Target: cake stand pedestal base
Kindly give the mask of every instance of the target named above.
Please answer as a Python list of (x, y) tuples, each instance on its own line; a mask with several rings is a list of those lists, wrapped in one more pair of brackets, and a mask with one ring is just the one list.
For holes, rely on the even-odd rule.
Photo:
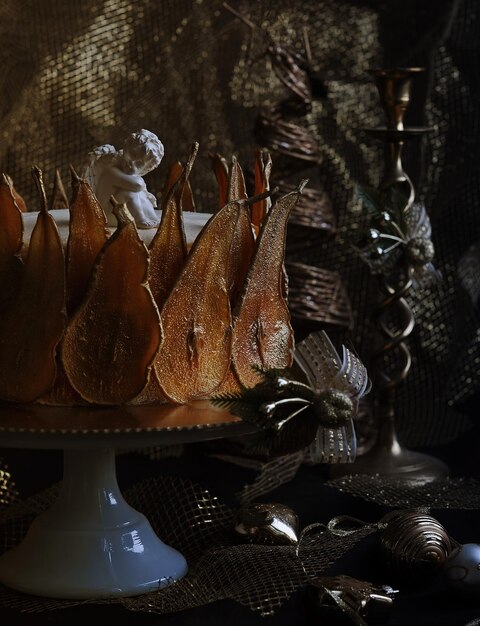
[(144, 516), (126, 503), (118, 487), (115, 469), (115, 454), (113, 448), (83, 448), (64, 451), (64, 477), (60, 495), (52, 507), (35, 519), (21, 544), (0, 557), (0, 582), (19, 591), (41, 596), (69, 599), (85, 599), (133, 596), (158, 589), (183, 577), (187, 571), (187, 563), (182, 555), (159, 539)]

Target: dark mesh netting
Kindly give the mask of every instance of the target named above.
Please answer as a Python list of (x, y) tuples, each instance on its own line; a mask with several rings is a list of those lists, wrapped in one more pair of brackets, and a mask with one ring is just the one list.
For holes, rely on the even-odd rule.
[[(417, 318), (417, 329), (410, 341), (414, 362), (410, 377), (398, 396), (398, 426), (402, 440), (409, 446), (444, 443), (469, 426), (463, 412), (477, 391), (478, 341), (477, 328), (478, 264), (478, 118), (475, 107), (480, 82), (471, 58), (478, 55), (479, 6), (472, 0), (461, 2), (382, 2), (276, 1), (235, 3), (235, 8), (255, 26), (253, 30), (215, 0), (171, 2), (86, 1), (79, 4), (58, 0), (42, 2), (3, 2), (0, 12), (3, 31), (0, 72), (2, 83), (0, 162), (32, 209), (39, 208), (30, 174), (31, 163), (39, 163), (51, 184), (56, 167), (67, 182), (69, 163), (79, 166), (90, 148), (105, 142), (117, 144), (131, 129), (150, 128), (163, 139), (166, 151), (165, 163), (185, 158), (191, 141), (198, 140), (202, 150), (193, 171), (192, 185), (199, 209), (208, 211), (215, 207), (215, 185), (207, 153), (237, 154), (246, 168), (253, 166), (254, 128), (258, 115), (288, 97), (287, 90), (274, 73), (267, 49), (268, 38), (301, 53), (303, 28), (308, 32), (314, 68), (323, 90), (301, 122), (317, 141), (322, 161), (313, 175), (332, 203), (338, 228), (335, 237), (315, 228), (292, 225), (289, 261), (340, 273), (353, 313), (352, 343), (367, 363), (373, 334), (368, 319), (376, 298), (376, 286), (345, 240), (359, 208), (352, 191), (355, 182), (378, 184), (383, 165), (381, 147), (360, 130), (383, 123), (383, 115), (367, 69), (384, 65), (425, 65), (428, 72), (416, 80), (408, 123), (433, 127), (426, 140), (409, 145), (404, 163), (431, 215), (438, 266), (445, 278), (440, 288), (410, 296)], [(160, 192), (167, 169), (164, 163), (146, 179), (153, 192)]]
[[(231, 598), (264, 615), (272, 614), (294, 591), (325, 570), (360, 541), (378, 529), (377, 525), (365, 525), (346, 535), (337, 535), (321, 525), (306, 531), (298, 546), (243, 545), (233, 533), (234, 511), (223, 504), (206, 490), (195, 484), (175, 477), (145, 480), (125, 494), (129, 503), (146, 514), (153, 528), (167, 544), (181, 550), (189, 564), (189, 576), (164, 589), (138, 597), (109, 600), (104, 602), (119, 602), (129, 610), (166, 613), (202, 606), (221, 599)], [(25, 534), (34, 516), (47, 508), (54, 500), (59, 491), (54, 487), (0, 513), (0, 554), (17, 544)], [(0, 605), (26, 612), (39, 612), (75, 606), (86, 602), (45, 599), (21, 594), (0, 586)], [(168, 502), (168, 506), (159, 506), (158, 502)]]
[(435, 509), (477, 510), (480, 508), (480, 481), (471, 478), (443, 479), (424, 484), (407, 483), (403, 480), (390, 477), (384, 477), (361, 475), (355, 475), (329, 481), (329, 485), (342, 491), (380, 505), (396, 508), (411, 508), (426, 507)]
[[(208, 490), (188, 480), (171, 476), (142, 480), (124, 493), (127, 501), (147, 516), (154, 530), (165, 542), (183, 553), (190, 565), (187, 577), (164, 589), (136, 597), (92, 601), (96, 603), (119, 603), (131, 611), (169, 613), (205, 605), (228, 597), (263, 615), (271, 615), (298, 589), (307, 585), (316, 577), (323, 574), (362, 540), (384, 528), (384, 521), (366, 523), (353, 519), (349, 523), (334, 519), (327, 526), (316, 523), (303, 529), (298, 546), (285, 546), (245, 544), (233, 531), (235, 510), (224, 504)], [(400, 509), (478, 509), (480, 496), (479, 482), (472, 479), (451, 479), (426, 485), (407, 485), (400, 481), (361, 476), (333, 480), (327, 485), (384, 506)], [(56, 485), (0, 512), (0, 555), (20, 542), (34, 518), (52, 505), (58, 496), (60, 486)], [(0, 586), (0, 605), (28, 613), (35, 613), (85, 604), (90, 601), (59, 600), (29, 596)]]
[[(327, 226), (292, 224), (286, 258), (295, 269), (308, 266), (309, 277), (328, 276), (330, 289), (317, 287), (318, 294), (340, 293), (342, 305), (314, 318), (339, 329), (334, 339), (353, 346), (367, 364), (375, 340), (369, 318), (377, 298), (377, 284), (347, 242), (349, 230), (359, 219), (360, 205), (353, 192), (356, 182), (377, 186), (383, 171), (382, 147), (361, 130), (385, 123), (368, 69), (385, 66), (425, 66), (427, 71), (415, 80), (407, 124), (432, 127), (427, 137), (406, 146), (404, 165), (431, 217), (437, 265), (444, 278), (440, 286), (408, 295), (416, 316), (416, 329), (408, 341), (413, 357), (412, 371), (397, 396), (397, 425), (401, 442), (411, 447), (447, 444), (469, 429), (479, 397), (480, 195), (480, 127), (478, 109), (480, 98), (480, 4), (475, 0), (357, 0), (231, 0), (232, 7), (256, 27), (252, 29), (223, 6), (222, 0), (82, 0), (5, 0), (0, 5), (2, 44), (0, 51), (0, 163), (32, 210), (40, 208), (30, 173), (32, 163), (40, 166), (50, 187), (57, 167), (67, 184), (70, 163), (79, 168), (91, 148), (107, 142), (118, 146), (127, 134), (142, 127), (155, 131), (164, 143), (166, 155), (160, 168), (147, 176), (148, 189), (159, 194), (170, 162), (185, 159), (192, 141), (200, 142), (200, 152), (190, 178), (198, 209), (209, 212), (217, 208), (216, 189), (208, 153), (236, 154), (246, 170), (252, 170), (257, 118), (289, 96), (274, 70), (267, 48), (269, 39), (302, 53), (304, 28), (308, 33), (314, 69), (322, 89), (300, 122), (317, 144), (321, 162), (308, 172), (334, 216)], [(121, 601), (128, 609), (166, 613), (231, 597), (264, 615), (270, 614), (313, 574), (319, 574), (375, 528), (366, 527), (342, 539), (318, 529), (306, 535), (299, 548), (237, 545), (230, 534), (233, 512), (200, 486), (169, 478), (140, 483), (127, 494), (130, 502), (145, 513), (164, 540), (184, 551), (192, 566), (188, 578), (156, 594)], [(331, 482), (331, 486), (383, 506), (478, 509), (478, 482), (444, 481), (428, 487), (405, 487), (390, 479), (349, 478)], [(36, 514), (55, 499), (55, 489), (18, 504), (14, 477), (0, 464), (1, 552), (18, 543)], [(26, 611), (41, 611), (73, 604), (24, 596), (1, 588), (0, 604)], [(252, 482), (240, 497), (254, 499), (265, 483)], [(165, 494), (179, 499), (166, 511), (157, 505)], [(281, 471), (294, 476), (300, 461), (294, 457)], [(298, 168), (298, 181), (308, 174)], [(277, 472), (270, 487), (279, 485)]]
[(9, 505), (18, 498), (18, 494), (15, 483), (7, 466), (0, 457), (0, 509)]

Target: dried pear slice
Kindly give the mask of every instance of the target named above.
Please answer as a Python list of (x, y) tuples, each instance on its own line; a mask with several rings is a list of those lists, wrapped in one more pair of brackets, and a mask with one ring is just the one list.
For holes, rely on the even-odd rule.
[(65, 209), (69, 207), (69, 203), (68, 199), (59, 170), (57, 168), (55, 175), (54, 183), (50, 203), (50, 210), (56, 210)]
[(162, 199), (161, 208), (163, 211), (166, 207), (166, 202), (169, 194), (173, 187), (180, 177), (183, 172), (183, 166), (180, 161), (176, 161), (171, 164), (168, 171), (167, 177), (164, 184), (161, 194)]
[(41, 172), (38, 168), (34, 168), (33, 174), (42, 196), (42, 208), (38, 215), (31, 237), (22, 280), (17, 298), (0, 316), (0, 398), (7, 401), (26, 403), (32, 402), (52, 388), (56, 374), (55, 351), (65, 328), (65, 278), (63, 250), (55, 222), (48, 212)]
[(67, 309), (70, 316), (75, 310), (85, 295), (92, 272), (95, 260), (107, 240), (107, 221), (103, 210), (87, 182), (79, 178), (72, 168), (72, 181), (73, 197), (70, 209), (69, 235), (66, 253)]
[[(180, 161), (176, 161), (170, 166), (168, 175), (162, 191), (162, 210), (165, 208), (166, 202), (169, 193), (181, 175), (184, 169), (182, 164)], [(193, 194), (189, 180), (187, 179), (185, 183), (181, 199), (182, 210), (185, 211), (195, 212), (196, 210)]]
[(304, 183), (297, 190), (281, 198), (268, 214), (257, 242), (257, 246), (246, 281), (245, 287), (234, 315), (234, 327), (232, 349), (232, 358), (235, 371), (243, 386), (252, 387), (261, 380), (261, 376), (255, 371), (255, 367), (268, 369), (286, 367), (291, 364), (291, 355), (293, 348), (293, 338), (288, 307), (284, 297), (284, 278), (283, 265), (287, 223), (290, 212), (297, 202)]
[(54, 385), (47, 394), (43, 395), (37, 399), (37, 403), (52, 406), (64, 406), (87, 405), (88, 403), (74, 390), (69, 381), (64, 370), (62, 362), (59, 354), (57, 351), (56, 364), (56, 375)]
[[(269, 183), (272, 165), (272, 161), (270, 153), (266, 150), (259, 150), (257, 149), (255, 153), (255, 194), (261, 194), (270, 189)], [(251, 220), (257, 234), (258, 234), (262, 224), (271, 206), (271, 198), (266, 198), (257, 202), (252, 205)]]
[(161, 389), (154, 368), (151, 368), (149, 382), (139, 395), (134, 398), (129, 404), (134, 406), (143, 405), (165, 403), (168, 401)]
[(23, 240), (23, 222), (20, 209), (16, 201), (14, 191), (12, 179), (4, 174), (0, 183), (0, 222), (1, 226), (0, 235), (0, 264), (7, 258), (14, 256), (19, 258)]
[(229, 291), (232, 308), (234, 307), (243, 288), (253, 255), (255, 247), (255, 241), (250, 220), (249, 209), (246, 203), (241, 203), (241, 205), (235, 226), (235, 230), (232, 239), (230, 257), (228, 263)]
[(235, 372), (231, 363), (228, 371), (226, 376), (220, 385), (215, 391), (215, 395), (233, 394), (237, 394), (241, 392), (243, 388)]
[(227, 199), (228, 202), (239, 200), (243, 200), (247, 198), (245, 181), (242, 169), (236, 157), (233, 155), (228, 178)]
[(149, 284), (158, 308), (161, 309), (170, 291), (184, 266), (187, 250), (185, 235), (183, 224), (181, 199), (184, 187), (189, 175), (198, 151), (198, 143), (194, 143), (186, 164), (177, 180), (168, 193), (163, 208), (161, 222), (155, 235), (149, 247), (150, 257)]
[(22, 213), (28, 211), (27, 206), (23, 198), (17, 191), (14, 186), (13, 181), (9, 175), (3, 174), (4, 181), (8, 184), (11, 189), (12, 194), (16, 204), (18, 208)]
[(189, 212), (196, 212), (196, 208), (193, 194), (189, 178), (185, 183), (181, 201), (182, 205), (182, 210)]
[(148, 266), (148, 251), (140, 239), (133, 219), (125, 205), (115, 204), (113, 209), (118, 221), (118, 228), (105, 244), (98, 258), (86, 296), (67, 327), (62, 346), (62, 361), (69, 381), (79, 394), (88, 402), (102, 404), (121, 404), (127, 402), (139, 394), (147, 384), (152, 363), (161, 341), (161, 324), (158, 311), (146, 281)]
[(12, 302), (18, 292), (24, 268), (20, 255), (23, 242), (23, 222), (20, 209), (16, 200), (12, 180), (7, 175), (3, 174), (3, 178), (0, 184), (0, 283), (3, 287), (0, 291), (0, 310), (2, 310)]
[(181, 274), (161, 311), (162, 322), (164, 326), (165, 338), (155, 360), (155, 370), (163, 392), (171, 401), (181, 404), (196, 399), (208, 397), (219, 387), (228, 372), (231, 355), (231, 311), (229, 297), (229, 263), (233, 238), (244, 208), (237, 201), (228, 204), (210, 219), (195, 242)]
[[(229, 280), (232, 306), (234, 305), (240, 292), (243, 287), (253, 254), (255, 243), (250, 221), (250, 210), (246, 203), (242, 202), (240, 213), (237, 220), (234, 235), (232, 241), (229, 265)], [(228, 185), (227, 194), (229, 202), (246, 200), (247, 196), (245, 186), (245, 182), (242, 169), (236, 157), (232, 157), (232, 162), (228, 178)]]
[[(252, 258), (255, 247), (255, 242), (249, 217), (247, 204), (253, 204), (269, 196), (268, 190), (242, 204), (244, 210), (240, 213), (232, 242), (231, 250), (229, 271), (230, 297), (232, 309), (235, 307), (239, 295), (243, 289)], [(229, 393), (238, 393), (242, 388), (231, 362), (229, 370), (224, 380), (220, 386), (216, 391), (216, 394)]]
[(218, 208), (220, 209), (227, 204), (228, 173), (228, 166), (226, 160), (220, 154), (216, 153), (217, 154), (210, 154), (211, 163), (216, 177), (218, 189)]

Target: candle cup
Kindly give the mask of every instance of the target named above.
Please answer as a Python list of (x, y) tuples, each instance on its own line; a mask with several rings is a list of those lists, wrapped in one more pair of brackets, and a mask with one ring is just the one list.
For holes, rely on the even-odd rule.
[(404, 130), (404, 126), (403, 122), (404, 116), (410, 102), (411, 86), (413, 77), (425, 69), (416, 67), (414, 68), (394, 68), (370, 70), (368, 73), (374, 77), (376, 86), (379, 94), (380, 102), (386, 115), (388, 129)]

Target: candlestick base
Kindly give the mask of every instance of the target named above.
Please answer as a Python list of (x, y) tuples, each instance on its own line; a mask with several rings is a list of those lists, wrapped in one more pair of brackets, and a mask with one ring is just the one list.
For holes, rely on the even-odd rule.
[(445, 478), (450, 474), (447, 465), (438, 459), (429, 455), (407, 449), (396, 441), (391, 445), (376, 444), (367, 453), (357, 458), (353, 464), (332, 466), (330, 476), (334, 478), (355, 474), (360, 474), (385, 476), (398, 479), (406, 482), (421, 483), (427, 483), (438, 479)]

